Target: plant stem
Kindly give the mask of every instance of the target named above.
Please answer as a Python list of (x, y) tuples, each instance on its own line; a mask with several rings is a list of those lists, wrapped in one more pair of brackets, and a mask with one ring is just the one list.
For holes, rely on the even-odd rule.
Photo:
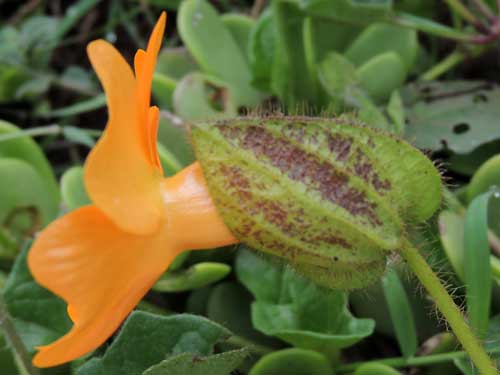
[(443, 74), (454, 68), (457, 65), (464, 61), (468, 57), (475, 57), (481, 55), (488, 48), (484, 46), (474, 46), (469, 49), (469, 51), (465, 52), (460, 50), (456, 50), (449, 55), (437, 64), (421, 75), (419, 79), (423, 81), (430, 81), (434, 80)]
[(420, 80), (425, 81), (431, 81), (435, 79), (448, 71), (463, 61), (466, 57), (464, 53), (458, 50), (456, 50), (449, 55), (443, 60), (421, 75)]
[(482, 375), (496, 375), (498, 373), (493, 363), (480, 342), (473, 333), (465, 320), (464, 316), (444, 287), (438, 277), (420, 254), (419, 251), (409, 243), (401, 252), (402, 256), (427, 290), (434, 300), (437, 306), (447, 321), (457, 338), (476, 366)]
[[(458, 351), (454, 352), (435, 354), (418, 357), (412, 357), (408, 358), (402, 357), (396, 357), (381, 359), (370, 361), (365, 361), (352, 363), (340, 366), (335, 369), (336, 373), (340, 374), (353, 372), (359, 367), (367, 363), (380, 363), (397, 368), (409, 367), (426, 366), (449, 362), (459, 359), (467, 358), (468, 353), (464, 351)], [(491, 353), (496, 353), (500, 352), (500, 348), (493, 352)]]
[(18, 138), (25, 137), (32, 137), (50, 135), (59, 135), (62, 131), (62, 127), (56, 124), (51, 124), (53, 125), (42, 126), (20, 131), (5, 134), (0, 136), (0, 142)]
[(473, 25), (477, 25), (481, 23), (479, 21), (476, 17), (472, 12), (459, 1), (461, 0), (445, 0), (449, 7), (460, 15), (463, 19), (467, 21)]
[(3, 299), (3, 298), (0, 292), (0, 326), (2, 327), (6, 337), (13, 351), (16, 358), (16, 364), (21, 367), (21, 373), (32, 375), (40, 375), (40, 371), (31, 364), (31, 358), (24, 344), (19, 336), (16, 331), (13, 323), (8, 312)]

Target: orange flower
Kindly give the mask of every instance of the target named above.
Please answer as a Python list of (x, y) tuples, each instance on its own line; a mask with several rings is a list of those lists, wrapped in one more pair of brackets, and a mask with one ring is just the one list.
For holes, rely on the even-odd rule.
[(166, 22), (166, 14), (163, 12), (152, 33), (146, 51), (140, 50), (136, 53), (134, 63), (135, 75), (118, 51), (104, 40), (94, 41), (88, 45), (89, 58), (106, 92), (109, 111), (109, 119), (104, 134), (90, 154), (85, 165), (85, 185), (94, 205), (83, 207), (60, 218), (47, 227), (37, 238), (29, 254), (28, 265), (37, 282), (65, 300), (74, 325), (68, 333), (50, 345), (40, 347), (32, 362), (39, 367), (53, 366), (75, 359), (97, 348), (112, 334), (178, 254), (185, 250), (217, 247), (237, 242), (220, 218), (208, 192), (199, 164), (195, 163), (170, 178), (163, 178), (156, 147), (159, 110), (154, 106), (150, 107), (150, 90), (152, 77)]

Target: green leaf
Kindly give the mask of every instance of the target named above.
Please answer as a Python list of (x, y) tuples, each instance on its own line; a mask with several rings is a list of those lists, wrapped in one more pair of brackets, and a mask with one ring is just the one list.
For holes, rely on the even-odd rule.
[(357, 66), (361, 66), (376, 57), (387, 52), (392, 52), (399, 56), (403, 64), (403, 68), (405, 73), (411, 70), (416, 58), (418, 49), (417, 35), (415, 30), (398, 26), (381, 23), (377, 23), (367, 27), (363, 31), (346, 51), (344, 56)]
[[(51, 167), (39, 146), (38, 146), (34, 140), (28, 137), (17, 138), (0, 141), (0, 157), (19, 159), (31, 165), (44, 181), (45, 187), (45, 199), (50, 202), (50, 211), (47, 216), (47, 221), (56, 217), (59, 209), (59, 196), (58, 185)], [(22, 130), (11, 124), (0, 120), (0, 136), (18, 132)]]
[(413, 356), (417, 350), (418, 343), (416, 331), (416, 327), (410, 303), (403, 285), (397, 273), (393, 270), (389, 270), (382, 279), (382, 284), (384, 293), (389, 309), (391, 320), (394, 326), (399, 345), (402, 353), (406, 358)]
[(225, 83), (201, 73), (196, 72), (186, 75), (177, 85), (174, 92), (174, 100), (173, 105), (176, 113), (184, 119), (189, 121), (196, 120), (202, 120), (218, 118), (234, 117), (237, 113), (237, 107), (231, 92)]
[(490, 249), (488, 239), (488, 202), (493, 192), (488, 192), (480, 195), (471, 202), (466, 212), (464, 230), (464, 262), (466, 293), (467, 310), (471, 325), (475, 330), (477, 334), (481, 336), (487, 331), (491, 304), (492, 279), (490, 261)]
[(156, 101), (161, 109), (171, 109), (173, 105), (173, 96), (177, 82), (177, 81), (167, 76), (157, 72), (153, 74), (152, 87), (152, 92)]
[(381, 363), (368, 363), (362, 365), (355, 370), (354, 375), (400, 375), (401, 373), (395, 369), (391, 367)]
[(445, 81), (414, 84), (406, 87), (403, 94), (408, 122), (406, 129), (405, 138), (414, 140), (417, 147), (426, 149), (437, 150), (447, 148), (457, 153), (468, 153), (483, 144), (500, 138), (500, 127), (495, 124), (500, 116), (500, 88), (492, 87), (487, 83), (478, 81)]
[(387, 108), (387, 113), (392, 122), (394, 128), (394, 132), (398, 135), (403, 135), (405, 128), (405, 113), (403, 103), (399, 91), (396, 90), (391, 94)]
[(306, 50), (312, 63), (319, 63), (331, 52), (343, 53), (347, 47), (351, 44), (362, 28), (358, 26), (320, 17), (307, 17), (305, 22), (304, 29), (308, 48)]
[(271, 87), (273, 92), (286, 104), (288, 111), (293, 114), (303, 112), (301, 109), (308, 105), (316, 105), (318, 101), (318, 84), (316, 76), (310, 69), (306, 59), (303, 30), (305, 17), (298, 7), (293, 4), (282, 1), (274, 1), (272, 4), (273, 15), (276, 26), (276, 53), (273, 66)]
[[(441, 177), (432, 163), (419, 151), (402, 141), (369, 128), (352, 125), (346, 119), (328, 119), (297, 117), (274, 117), (265, 119), (247, 118), (194, 124), (192, 131), (192, 140), (212, 197), (225, 223), (242, 242), (256, 249), (284, 258), (303, 274), (326, 286), (348, 289), (365, 286), (379, 277), (385, 268), (387, 250), (397, 249), (403, 240), (402, 221), (415, 222), (429, 218), (441, 204)], [(413, 166), (411, 171), (399, 168), (407, 163)]]
[(349, 23), (360, 24), (362, 25), (386, 19), (389, 15), (392, 8), (392, 0), (298, 0), (304, 10), (308, 13), (319, 17), (328, 18)]
[(91, 203), (90, 199), (85, 189), (84, 182), (83, 178), (84, 174), (83, 168), (79, 166), (74, 166), (65, 171), (61, 178), (60, 184), (61, 186), (61, 192), (63, 203), (67, 206), (70, 211), (75, 209)]
[(240, 349), (203, 357), (195, 356), (189, 353), (185, 353), (173, 356), (146, 370), (142, 375), (228, 375), (237, 368), (240, 363), (249, 355), (248, 349)]
[(179, 162), (181, 167), (184, 167), (190, 164), (194, 161), (194, 156), (191, 144), (188, 138), (188, 133), (185, 124), (174, 124), (166, 119), (160, 118), (158, 133), (158, 142), (164, 146)]
[(54, 207), (51, 199), (46, 193), (46, 185), (43, 179), (31, 165), (19, 159), (9, 158), (0, 158), (0, 174), (8, 183), (0, 185), (0, 227), (5, 226), (6, 230), (12, 233), (18, 240), (14, 242), (20, 243), (35, 232), (52, 220)]
[(30, 244), (18, 256), (4, 288), (4, 299), (10, 314), (14, 320), (15, 326), (23, 341), (27, 349), (34, 354), (35, 347), (49, 344), (66, 333), (72, 325), (66, 311), (66, 303), (62, 300), (37, 284), (33, 279), (27, 266), (26, 260)]
[(462, 281), (465, 281), (464, 270), (464, 245), (463, 241), (464, 237), (464, 217), (450, 210), (443, 210), (439, 215), (439, 226), (441, 243), (446, 254), (455, 272)]
[(387, 52), (379, 55), (372, 58), (362, 65), (357, 70), (357, 75), (361, 85), (366, 91), (370, 97), (377, 101), (386, 101), (392, 92), (402, 86), (405, 81), (406, 75), (405, 68), (401, 59), (395, 52)]
[(228, 13), (221, 16), (221, 19), (228, 30), (232, 36), (239, 48), (241, 53), (245, 58), (248, 63), (248, 55), (250, 34), (252, 30), (256, 23), (255, 19), (249, 16), (240, 14)]
[(214, 8), (205, 0), (185, 0), (180, 7), (177, 20), (179, 31), (183, 41), (204, 72), (227, 82), (233, 95), (237, 106), (252, 106), (258, 104), (261, 100), (261, 95), (251, 85), (251, 75), (248, 64), (237, 43), (233, 38)]
[(269, 7), (263, 13), (257, 21), (253, 28), (249, 37), (249, 61), (252, 77), (252, 84), (256, 87), (264, 91), (271, 91), (271, 79), (275, 57), (276, 41), (276, 36), (275, 23), (273, 13)]
[(333, 370), (327, 358), (321, 354), (310, 350), (293, 348), (291, 349), (286, 349), (271, 353), (261, 358), (250, 371), (249, 375), (275, 375), (273, 374), (301, 375), (305, 374), (312, 375), (333, 375)]
[(152, 366), (158, 364), (166, 358), (175, 355), (186, 353), (196, 356), (206, 356), (213, 353), (214, 345), (228, 338), (230, 334), (225, 328), (202, 317), (185, 314), (170, 316), (161, 316), (135, 310), (129, 317), (124, 324), (119, 334), (101, 358), (93, 358), (78, 369), (77, 375), (93, 375), (116, 374), (140, 375)]
[(200, 288), (216, 282), (226, 277), (231, 272), (231, 267), (225, 264), (212, 262), (204, 262), (202, 263), (198, 263), (185, 270), (176, 271), (175, 273), (169, 272), (165, 273), (155, 284), (153, 287), (154, 290), (162, 292), (180, 292)]
[(318, 67), (318, 74), (320, 82), (330, 97), (339, 102), (342, 102), (349, 99), (346, 97), (353, 94), (350, 93), (357, 90), (359, 85), (359, 78), (353, 64), (342, 55), (338, 53), (332, 52), (327, 54)]
[(209, 319), (223, 325), (234, 333), (254, 343), (272, 346), (277, 344), (277, 340), (271, 338), (262, 334), (252, 326), (250, 306), (253, 300), (252, 295), (240, 283), (226, 281), (215, 286), (206, 300), (206, 311), (202, 311)]
[(178, 80), (187, 74), (195, 71), (199, 68), (192, 56), (187, 50), (186, 48), (180, 47), (176, 48), (163, 48), (159, 54), (156, 66), (156, 72), (173, 80)]
[(43, 94), (47, 92), (50, 87), (51, 82), (51, 78), (46, 76), (42, 76), (37, 78), (29, 80), (23, 83), (16, 89), (15, 94), (15, 99), (20, 100), (34, 98)]
[(235, 266), (237, 275), (240, 280), (252, 293), (257, 300), (252, 305), (252, 320), (255, 327), (265, 334), (277, 337), (299, 348), (315, 350), (324, 353), (328, 356), (335, 355), (341, 349), (353, 345), (373, 333), (374, 321), (367, 319), (355, 319), (347, 309), (347, 298), (345, 292), (324, 289), (304, 279), (292, 270), (284, 266), (278, 266), (249, 251), (240, 251), (237, 257)]
[(467, 187), (467, 191), (466, 192), (468, 201), (471, 201), (475, 198), (481, 194), (486, 192), (490, 189), (495, 186), (500, 188), (500, 155), (497, 155), (487, 160), (477, 171), (476, 171)]

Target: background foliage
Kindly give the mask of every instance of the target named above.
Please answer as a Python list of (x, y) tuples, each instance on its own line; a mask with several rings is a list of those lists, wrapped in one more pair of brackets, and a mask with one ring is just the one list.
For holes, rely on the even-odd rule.
[(29, 362), (35, 346), (46, 344), (65, 333), (70, 326), (64, 303), (34, 282), (26, 266), (26, 253), (33, 235), (59, 215), (89, 203), (82, 181), (82, 163), (106, 122), (105, 98), (84, 53), (87, 42), (101, 37), (115, 44), (130, 61), (135, 49), (144, 47), (148, 34), (161, 10), (169, 10), (167, 34), (154, 76), (153, 101), (160, 106), (159, 153), (166, 175), (171, 175), (194, 160), (185, 125), (192, 121), (272, 113), (357, 116), (360, 121), (407, 139), (439, 163), (447, 186), (443, 208), (429, 223), (412, 234), (414, 244), (423, 251), (447, 283), (492, 354), (499, 355), (500, 330), (500, 168), (499, 14), (495, 0), (445, 1), (421, 0), (203, 0), (79, 1), (33, 0), (25, 2), (0, 2), (0, 280), (5, 308), (0, 311), (4, 334), (0, 334), (0, 372), (5, 375), (24, 374), (129, 375), (226, 374), (359, 374), (474, 374), (468, 359), (436, 316), (433, 305), (396, 257), (384, 277), (370, 288), (350, 293), (320, 288), (276, 260), (239, 247), (184, 254), (179, 257), (113, 337), (92, 355), (57, 368), (42, 370), (32, 368)]

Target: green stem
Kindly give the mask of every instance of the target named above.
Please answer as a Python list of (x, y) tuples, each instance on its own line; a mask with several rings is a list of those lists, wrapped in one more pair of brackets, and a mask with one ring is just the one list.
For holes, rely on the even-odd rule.
[[(51, 124), (53, 125), (42, 126), (0, 135), (0, 142), (6, 141), (19, 138), (28, 137), (33, 137), (51, 135), (58, 135), (63, 133), (63, 127), (57, 124)], [(82, 131), (93, 137), (99, 137), (103, 134), (101, 130), (92, 129), (78, 128)]]
[(0, 293), (0, 324), (10, 345), (13, 350), (16, 360), (16, 364), (21, 367), (20, 372), (24, 374), (35, 375), (40, 375), (40, 371), (31, 364), (31, 357), (28, 352), (21, 339), (17, 333), (16, 330), (5, 305), (2, 295)]
[(475, 48), (471, 48), (469, 52), (465, 52), (458, 50), (456, 50), (449, 55), (443, 60), (424, 73), (420, 76), (420, 80), (425, 81), (430, 81), (434, 80), (443, 74), (447, 72), (452, 69), (463, 61), (468, 57), (474, 57), (478, 56), (488, 49), (484, 46), (476, 46)]
[[(339, 366), (335, 370), (337, 374), (349, 373), (354, 371), (361, 366), (368, 363), (381, 363), (396, 368), (411, 367), (426, 366), (450, 362), (455, 360), (467, 358), (468, 353), (464, 351), (457, 351), (455, 352), (443, 353), (423, 356), (419, 357), (412, 357), (408, 358), (402, 357), (395, 357), (376, 360), (351, 363), (346, 365)], [(493, 352), (491, 353), (496, 353), (500, 352), (500, 348)]]
[(390, 23), (424, 32), (428, 34), (461, 42), (468, 43), (473, 43), (475, 34), (465, 32), (449, 27), (426, 18), (415, 16), (414, 15), (402, 12), (394, 12), (393, 16), (388, 19)]
[(465, 20), (474, 25), (480, 24), (479, 23), (479, 21), (473, 13), (458, 0), (445, 0), (449, 7), (456, 12)]
[(50, 135), (56, 135), (61, 134), (62, 130), (61, 126), (56, 124), (52, 124), (52, 125), (37, 127), (25, 130), (9, 133), (0, 136), (0, 142), (23, 137), (32, 137)]
[(402, 256), (427, 290), (434, 300), (437, 306), (447, 321), (457, 338), (476, 366), (482, 375), (496, 375), (498, 373), (493, 363), (480, 342), (473, 333), (465, 320), (464, 316), (446, 290), (437, 276), (416, 248), (409, 244), (401, 252)]

